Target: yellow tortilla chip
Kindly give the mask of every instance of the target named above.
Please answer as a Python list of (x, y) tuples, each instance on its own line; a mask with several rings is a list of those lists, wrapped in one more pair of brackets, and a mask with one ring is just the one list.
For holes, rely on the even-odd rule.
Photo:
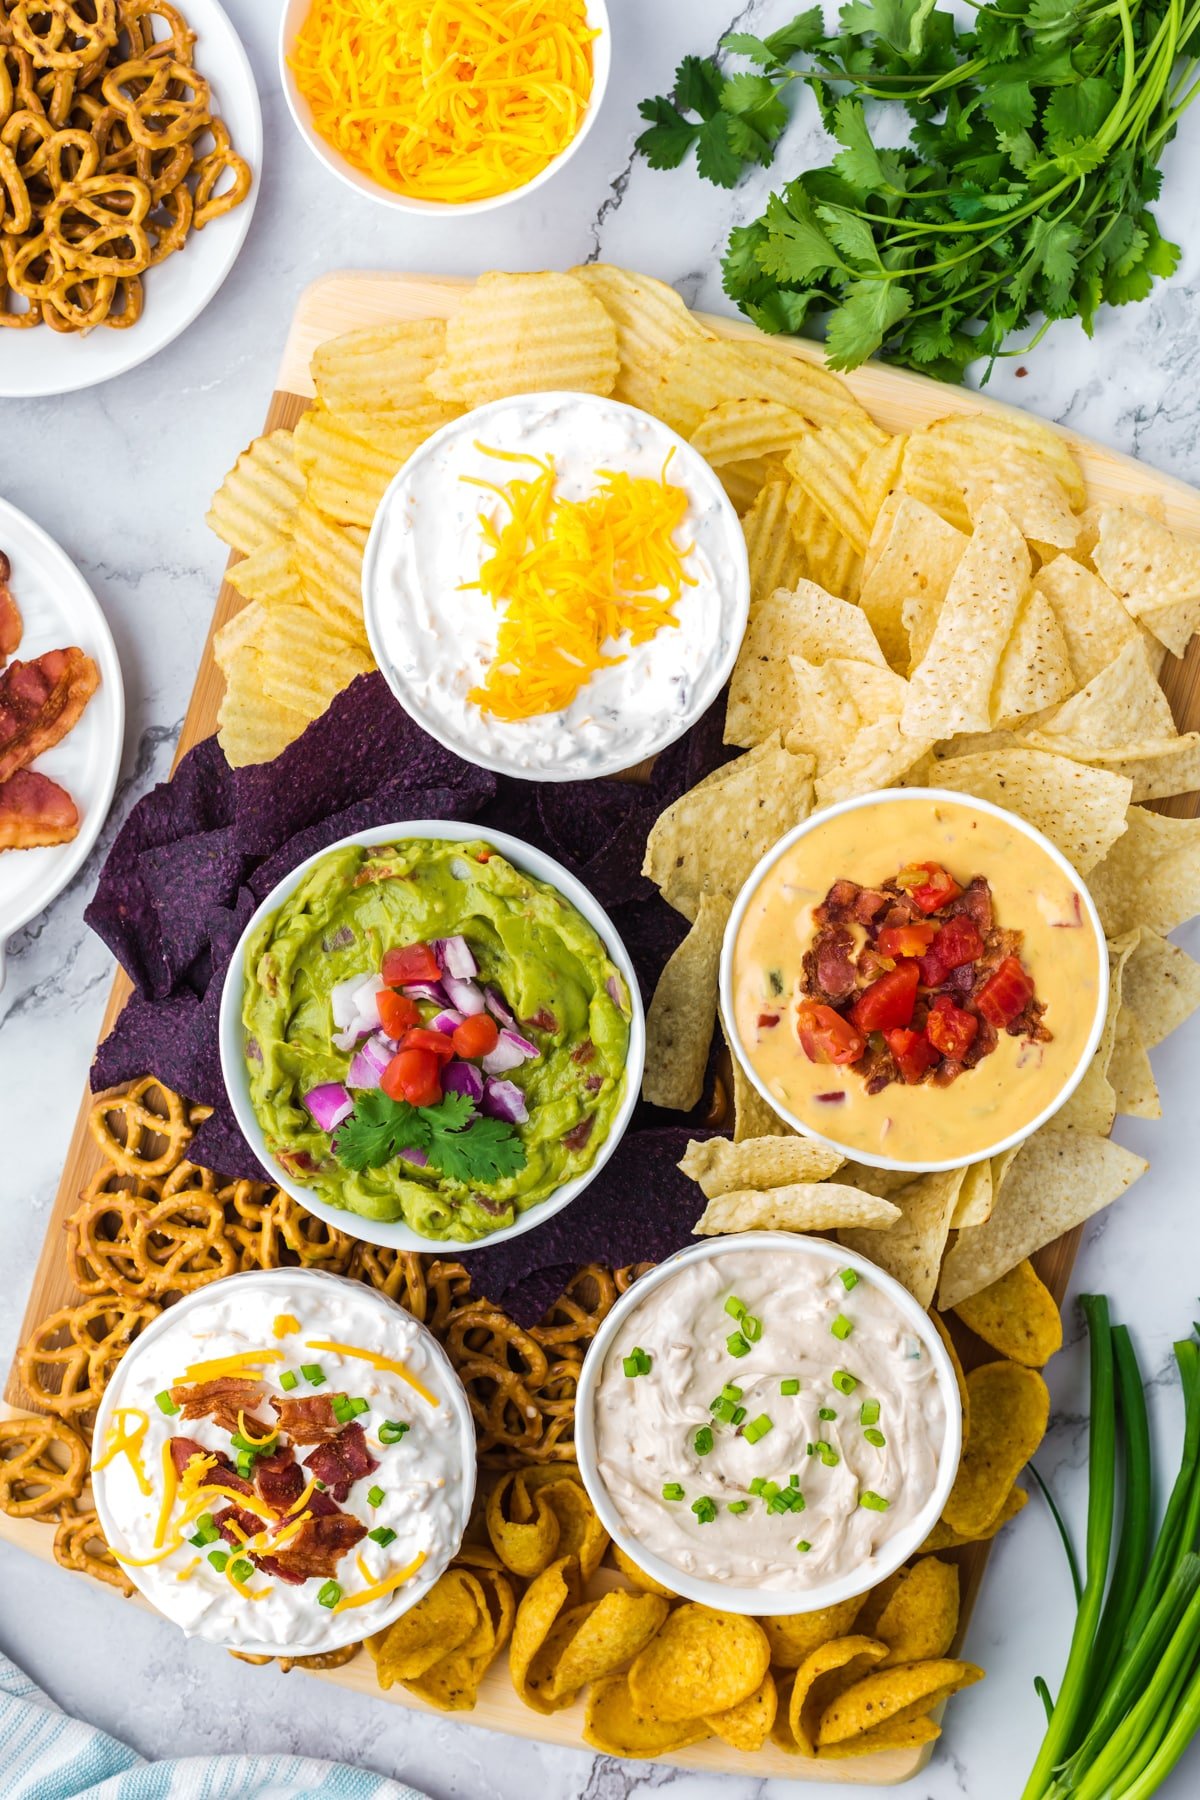
[(959, 1532), (941, 1520), (934, 1526), (926, 1540), (920, 1547), (920, 1553), (924, 1554), (958, 1548), (966, 1544), (990, 1539), (1019, 1513), (1027, 1503), (1028, 1495), (1025, 1489), (1014, 1486), (1007, 1497), (998, 1515), (986, 1528), (977, 1534), (966, 1534)]
[(670, 1602), (657, 1595), (616, 1589), (604, 1594), (599, 1601), (577, 1611), (584, 1614), (558, 1648), (549, 1689), (551, 1698), (572, 1700), (584, 1686), (626, 1665), (645, 1648), (667, 1617)]
[(949, 1651), (957, 1629), (959, 1613), (959, 1574), (957, 1566), (926, 1555), (904, 1569), (901, 1580), (873, 1626), (874, 1636), (889, 1648), (881, 1667), (941, 1658)]
[[(897, 1228), (901, 1210), (887, 1201), (834, 1181), (789, 1183), (764, 1190), (750, 1189), (725, 1192), (710, 1200), (693, 1230), (693, 1235), (716, 1235), (751, 1230), (818, 1232), (853, 1226), (866, 1233), (874, 1244), (876, 1234), (882, 1236)], [(842, 1232), (843, 1242), (854, 1233)]]
[(1136, 934), (1130, 932), (1108, 945), (1109, 986), (1105, 1020), (1095, 1054), (1076, 1090), (1054, 1118), (1055, 1130), (1105, 1134), (1110, 1131), (1116, 1115), (1116, 1098), (1108, 1074), (1122, 1002), (1122, 980), (1124, 964), (1136, 940)]
[(961, 1233), (945, 1257), (937, 1302), (942, 1311), (950, 1310), (995, 1281), (1015, 1265), (1116, 1200), (1150, 1165), (1142, 1158), (1102, 1136), (1056, 1130), (1051, 1126), (1035, 1134), (1021, 1147), (998, 1192), (991, 1217), (985, 1224)]
[(713, 1733), (702, 1718), (680, 1721), (663, 1722), (635, 1704), (626, 1674), (616, 1674), (598, 1681), (589, 1688), (582, 1731), (585, 1742), (605, 1754), (631, 1760), (660, 1757), (702, 1740)]
[(735, 1749), (749, 1753), (760, 1750), (769, 1737), (777, 1715), (778, 1691), (769, 1669), (757, 1690), (746, 1699), (723, 1711), (706, 1716), (705, 1722), (713, 1733)]
[(749, 563), (751, 605), (756, 608), (779, 589), (790, 590), (810, 574), (808, 559), (790, 526), (787, 501), (790, 485), (786, 479), (768, 479), (756, 497), (742, 521)]
[(431, 399), (423, 384), (444, 352), (446, 330), (443, 319), (421, 319), (364, 327), (325, 341), (314, 353), (310, 367), (319, 400), (332, 409), (370, 408), (403, 411), (415, 418), (438, 415), (444, 410)]
[(709, 1049), (716, 1020), (718, 971), (722, 938), (731, 903), (728, 897), (702, 894), (690, 932), (670, 957), (661, 974), (646, 1019), (647, 1048), (642, 1093), (648, 1103), (687, 1112), (701, 1099)]
[(994, 1186), (990, 1161), (983, 1161), (971, 1165), (966, 1169), (951, 1224), (955, 1230), (984, 1223), (990, 1215), (994, 1199)]
[(1182, 656), (1200, 621), (1200, 547), (1132, 507), (1106, 507), (1099, 513), (1099, 536), (1091, 555), (1099, 574), (1137, 619), (1175, 655)]
[(767, 1138), (791, 1138), (798, 1135), (773, 1110), (753, 1085), (735, 1057), (732, 1066), (734, 1121), (733, 1140), (735, 1144), (752, 1139)]
[(1141, 926), (1165, 935), (1200, 912), (1200, 819), (1172, 819), (1132, 805), (1128, 814), (1128, 829), (1092, 873), (1088, 884), (1108, 937), (1115, 937)]
[(874, 732), (883, 721), (899, 722), (909, 688), (903, 679), (884, 665), (833, 657), (818, 666), (797, 655), (788, 657), (794, 689), (794, 723), (785, 740), (791, 747), (809, 752), (815, 758), (818, 780), (846, 761), (849, 747), (865, 732)]
[(1021, 604), (1010, 639), (1001, 657), (991, 701), (991, 718), (1001, 726), (1039, 712), (1067, 699), (1075, 687), (1066, 641), (1047, 598), (1031, 588)]
[(1113, 1092), (1115, 1109), (1119, 1114), (1148, 1118), (1158, 1118), (1163, 1115), (1158, 1089), (1137, 1018), (1130, 1007), (1123, 1003), (1119, 1009), (1112, 1049), (1106, 1073)]
[(1028, 1259), (1024, 1259), (999, 1280), (960, 1303), (954, 1310), (965, 1325), (1003, 1356), (1028, 1368), (1041, 1368), (1062, 1346), (1062, 1323), (1058, 1305)]
[(850, 1740), (889, 1721), (899, 1724), (923, 1715), (957, 1691), (982, 1679), (985, 1671), (970, 1663), (947, 1659), (936, 1659), (870, 1672), (825, 1707), (820, 1719), (816, 1740), (821, 1748)]
[(986, 1363), (970, 1371), (967, 1378), (972, 1420), (971, 1438), (964, 1451), (954, 1486), (943, 1511), (943, 1520), (955, 1530), (971, 1535), (983, 1531), (999, 1516), (1015, 1480), (1042, 1442), (1048, 1418), (1049, 1397), (1045, 1382), (1037, 1371), (1010, 1361)]
[(1126, 961), (1123, 972), (1122, 997), (1136, 1019), (1144, 1046), (1152, 1049), (1200, 1008), (1200, 965), (1178, 946), (1151, 929), (1142, 927)]
[(900, 1210), (900, 1218), (885, 1231), (841, 1228), (837, 1234), (841, 1243), (876, 1262), (912, 1293), (924, 1309), (932, 1303), (952, 1218), (963, 1179), (962, 1168), (919, 1176), (893, 1195), (895, 1204)]
[(721, 1612), (693, 1603), (684, 1603), (671, 1612), (655, 1638), (637, 1657), (629, 1671), (629, 1690), (635, 1706), (646, 1715), (666, 1721), (684, 1721), (700, 1716), (701, 1705), (711, 1714), (737, 1705), (757, 1690), (768, 1670), (770, 1653), (767, 1637), (755, 1620), (744, 1616)]
[(1061, 485), (1073, 510), (1081, 510), (1087, 501), (1083, 473), (1064, 433), (1026, 412), (1008, 411), (1004, 413), (951, 414), (924, 429), (929, 439), (958, 471), (971, 467), (990, 468), (1013, 450), (1030, 457), (1050, 471)]
[(816, 1756), (818, 1728), (825, 1709), (840, 1693), (852, 1686), (887, 1654), (887, 1646), (865, 1635), (858, 1634), (826, 1642), (813, 1651), (798, 1668), (790, 1693), (787, 1722), (792, 1746), (808, 1757)]
[(1122, 754), (1128, 746), (1169, 738), (1175, 734), (1174, 722), (1165, 695), (1150, 670), (1140, 644), (1129, 641), (1110, 664), (1093, 677), (1089, 684), (1036, 724), (1036, 740), (1045, 747), (1088, 761), (1106, 753)]
[(939, 613), (928, 649), (912, 675), (900, 725), (907, 735), (922, 738), (948, 737), (958, 732), (987, 730), (991, 721), (990, 700), (996, 673), (1030, 578), (1030, 559), (1025, 543), (1014, 524), (1000, 508), (989, 504), (980, 509), (971, 540), (958, 564)]
[(430, 394), (471, 408), (513, 394), (544, 391), (574, 391), (607, 395), (613, 391), (619, 368), (616, 326), (601, 302), (579, 279), (556, 272), (518, 273), (491, 272), (480, 276), (446, 326), (444, 355), (425, 381)]
[(1070, 500), (1057, 475), (1042, 459), (1008, 444), (984, 466), (965, 465), (960, 478), (968, 510), (974, 519), (985, 504), (994, 503), (1005, 510), (1026, 539), (1059, 549), (1071, 549), (1079, 534), (1079, 521), (1071, 509)]
[(1053, 609), (1068, 650), (1074, 686), (1081, 689), (1105, 668), (1128, 643), (1142, 643), (1141, 631), (1123, 604), (1096, 575), (1070, 557), (1057, 557), (1037, 570), (1032, 589), (1046, 598)]
[(753, 606), (731, 681), (724, 733), (725, 742), (742, 745), (757, 744), (796, 723), (797, 699), (788, 659), (795, 654), (818, 666), (835, 657), (886, 667), (868, 620), (859, 608), (824, 591), (813, 582), (800, 579), (791, 591), (781, 588)]
[(1124, 778), (1046, 751), (1014, 747), (948, 758), (935, 764), (934, 783), (1003, 806), (1042, 831), (1083, 876), (1100, 863), (1127, 828), (1130, 786)]
[(1200, 790), (1200, 733), (1190, 732), (1154, 741), (1125, 746), (1122, 752), (1090, 756), (1089, 761), (1131, 781), (1132, 786), (1131, 799), (1135, 804)]
[(691, 921), (696, 918), (702, 893), (709, 892), (733, 900), (766, 851), (812, 810), (812, 760), (810, 756), (785, 749), (776, 737), (717, 770), (717, 780), (709, 779), (684, 795), (660, 815), (649, 834), (642, 872), (659, 886), (665, 899)]
[(639, 1566), (615, 1542), (611, 1547), (614, 1560), (617, 1566), (638, 1591), (664, 1596), (669, 1600), (677, 1597), (673, 1591), (658, 1581)]
[(555, 1699), (550, 1691), (553, 1678), (554, 1656), (546, 1651), (553, 1628), (563, 1612), (580, 1606), (579, 1569), (572, 1558), (562, 1558), (552, 1563), (533, 1579), (518, 1605), (509, 1650), (510, 1669), (515, 1690), (526, 1705), (544, 1714), (560, 1710), (570, 1700)]
[(862, 1605), (862, 1596), (855, 1597), (805, 1614), (765, 1616), (758, 1620), (769, 1640), (772, 1665), (782, 1669), (797, 1669), (813, 1652), (834, 1639), (844, 1637), (851, 1631)]
[(733, 1142), (721, 1137), (690, 1141), (679, 1168), (697, 1182), (708, 1199), (739, 1190), (777, 1188), (796, 1183), (821, 1182), (839, 1168), (844, 1160), (838, 1153), (808, 1139), (768, 1137)]
[(914, 602), (930, 615), (930, 631), (968, 540), (966, 535), (945, 522), (938, 513), (904, 493), (879, 515), (867, 554), (859, 602), (889, 664), (899, 673), (907, 676), (912, 662), (908, 630), (904, 623), (904, 603)]
[(712, 337), (694, 317), (679, 294), (660, 280), (611, 265), (597, 263), (578, 266), (569, 271), (570, 276), (583, 283), (605, 308), (616, 328), (618, 371), (612, 393), (615, 399), (651, 412), (665, 364), (686, 340)]

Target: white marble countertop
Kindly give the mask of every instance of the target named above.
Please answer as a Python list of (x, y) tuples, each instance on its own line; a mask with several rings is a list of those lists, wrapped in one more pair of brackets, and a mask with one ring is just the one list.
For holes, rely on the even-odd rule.
[[(115, 630), (128, 690), (129, 720), (122, 780), (110, 828), (74, 887), (14, 940), (0, 1010), (0, 1268), (0, 1365), (7, 1367), (102, 1013), (113, 964), (81, 919), (113, 832), (133, 801), (167, 773), (227, 552), (203, 525), (209, 496), (236, 454), (261, 427), (294, 300), (308, 280), (338, 266), (474, 273), (489, 267), (566, 266), (599, 254), (675, 281), (689, 301), (725, 311), (718, 262), (730, 224), (755, 215), (771, 183), (765, 171), (730, 196), (685, 173), (658, 175), (630, 156), (639, 98), (667, 88), (680, 54), (708, 51), (731, 25), (777, 24), (790, 11), (777, 0), (753, 0), (730, 19), (735, 0), (610, 0), (617, 60), (602, 117), (568, 171), (526, 201), (467, 223), (397, 219), (348, 193), (316, 164), (293, 130), (276, 81), (274, 41), (281, 0), (226, 0), (251, 54), (263, 98), (268, 149), (258, 210), (239, 263), (214, 303), (186, 335), (141, 369), (96, 390), (59, 399), (4, 404), (0, 489), (57, 537), (91, 580)], [(249, 1670), (117, 1600), (108, 1590), (0, 1547), (0, 1644), (68, 1709), (124, 1737), (147, 1756), (246, 1748), (338, 1757), (406, 1778), (439, 1800), (461, 1795), (620, 1797), (669, 1784), (679, 1800), (746, 1800), (765, 1786), (752, 1772), (725, 1780), (524, 1743), (356, 1696), (300, 1676)], [(1168, 155), (1163, 231), (1186, 242), (1182, 268), (1144, 304), (1104, 315), (1094, 341), (1061, 324), (1027, 360), (1003, 364), (991, 391), (1200, 483), (1200, 247), (1187, 175), (1200, 150), (1200, 107)], [(1036, 1499), (996, 1547), (966, 1649), (988, 1669), (987, 1681), (953, 1702), (931, 1766), (909, 1789), (920, 1800), (1016, 1800), (1041, 1730), (1033, 1675), (1057, 1682), (1073, 1617), (1068, 1574), (1048, 1514)], [(1177, 1441), (1178, 1394), (1171, 1381), (1170, 1345), (1195, 1316), (1196, 1019), (1153, 1056), (1167, 1119), (1121, 1126), (1121, 1138), (1153, 1159), (1150, 1175), (1092, 1227), (1077, 1267), (1077, 1286), (1108, 1293), (1136, 1335), (1159, 1424)], [(1051, 1367), (1054, 1427), (1039, 1460), (1082, 1537), (1085, 1364), (1073, 1311), (1069, 1346)], [(796, 149), (821, 146), (812, 102), (807, 99), (791, 133)], [(1196, 1794), (1200, 1751), (1161, 1792), (1170, 1800)]]

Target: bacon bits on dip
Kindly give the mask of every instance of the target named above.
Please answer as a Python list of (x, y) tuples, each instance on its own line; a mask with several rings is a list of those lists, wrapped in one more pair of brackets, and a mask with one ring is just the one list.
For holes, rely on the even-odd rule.
[(756, 877), (730, 927), (729, 994), (734, 1040), (746, 1065), (776, 1108), (855, 1155), (915, 1168), (976, 1159), (1026, 1131), (1069, 1093), (1090, 1052), (1106, 996), (1106, 963), (1091, 904), (1074, 872), (1029, 826), (996, 808), (929, 789), (861, 801), (812, 821)]
[(304, 1655), (332, 1650), (381, 1628), (418, 1600), (441, 1574), (461, 1542), (474, 1488), (474, 1434), (464, 1393), (440, 1346), (415, 1319), (363, 1285), (309, 1271), (292, 1270), (222, 1279), (177, 1303), (127, 1353), (106, 1393), (97, 1424), (91, 1477), (102, 1528), (118, 1560), (149, 1601), (187, 1632), (228, 1647)]

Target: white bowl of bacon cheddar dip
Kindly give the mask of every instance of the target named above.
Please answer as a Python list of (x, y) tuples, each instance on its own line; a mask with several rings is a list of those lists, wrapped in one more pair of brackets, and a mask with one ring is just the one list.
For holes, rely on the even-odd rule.
[(305, 1656), (333, 1651), (387, 1626), (425, 1595), (460, 1547), (476, 1486), (475, 1433), (466, 1393), (439, 1343), (412, 1316), (364, 1284), (307, 1269), (232, 1275), (188, 1294), (152, 1323), (125, 1355), (101, 1402), (94, 1439), (92, 1485), (100, 1526), (122, 1566), (148, 1601), (187, 1633), (245, 1654)]
[[(735, 510), (709, 464), (670, 428), (637, 408), (586, 392), (521, 393), (477, 408), (428, 437), (399, 471), (379, 505), (364, 555), (364, 619), (373, 654), (394, 695), (421, 727), (457, 755), (503, 774), (537, 781), (615, 775), (660, 751), (684, 733), (716, 698), (732, 670), (749, 614), (749, 575), (745, 541)], [(571, 574), (598, 576), (622, 541), (634, 549), (613, 566), (637, 582), (659, 571), (665, 576), (618, 616), (630, 625), (588, 649), (572, 630), (588, 610)], [(531, 536), (519, 536), (531, 582), (517, 592), (507, 546), (523, 498), (513, 484), (524, 484)], [(527, 627), (518, 641), (538, 648), (516, 662), (504, 655), (502, 635), (519, 613)], [(498, 572), (500, 605), (479, 585), (486, 565)], [(537, 482), (546, 483), (548, 506), (531, 497)]]
[(726, 929), (720, 967), (720, 1006), (731, 1049), (760, 1095), (790, 1127), (870, 1167), (931, 1172), (971, 1164), (1014, 1147), (1049, 1120), (1073, 1093), (1098, 1047), (1108, 1000), (1108, 957), (1097, 911), (1080, 877), (1054, 845), (1025, 821), (988, 802), (932, 787), (871, 793), (827, 808), (788, 833), (762, 860), (739, 893)]
[(576, 1445), (581, 1475), (606, 1530), (639, 1566), (684, 1598), (747, 1615), (803, 1613), (839, 1602), (875, 1586), (917, 1549), (938, 1517), (955, 1478), (961, 1447), (961, 1414), (955, 1371), (927, 1316), (903, 1287), (867, 1260), (826, 1239), (755, 1231), (692, 1246), (637, 1281), (607, 1316), (585, 1359), (577, 1397)]

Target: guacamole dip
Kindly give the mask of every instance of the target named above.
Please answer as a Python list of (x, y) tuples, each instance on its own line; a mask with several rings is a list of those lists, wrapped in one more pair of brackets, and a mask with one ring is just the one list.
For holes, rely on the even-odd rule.
[(346, 846), (327, 853), (250, 939), (246, 951), (243, 1019), (250, 1098), (271, 1155), (297, 1180), (329, 1204), (378, 1220), (401, 1220), (427, 1237), (471, 1242), (509, 1224), (593, 1164), (625, 1095), (630, 1005), (625, 983), (593, 927), (552, 887), (520, 871), (483, 841), (409, 840), (380, 846)]

